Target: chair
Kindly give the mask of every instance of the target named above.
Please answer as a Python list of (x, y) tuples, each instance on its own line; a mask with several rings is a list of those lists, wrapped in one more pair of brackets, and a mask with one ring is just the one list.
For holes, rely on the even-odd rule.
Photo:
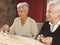
[(40, 31), (42, 27), (43, 23), (37, 23), (38, 30)]

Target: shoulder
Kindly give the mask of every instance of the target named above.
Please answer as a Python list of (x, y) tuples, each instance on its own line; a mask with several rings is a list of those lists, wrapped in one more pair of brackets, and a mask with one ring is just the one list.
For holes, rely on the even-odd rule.
[(15, 21), (20, 20), (20, 17), (18, 17), (13, 20)]
[(45, 21), (47, 22), (44, 22), (43, 26), (49, 26), (49, 21)]
[(29, 21), (33, 23), (37, 23), (36, 22), (33, 18), (29, 17), (28, 16)]

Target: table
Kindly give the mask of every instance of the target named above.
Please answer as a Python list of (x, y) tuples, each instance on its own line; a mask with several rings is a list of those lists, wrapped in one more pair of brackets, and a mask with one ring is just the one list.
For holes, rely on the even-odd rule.
[(25, 37), (23, 37), (15, 35), (9, 35), (5, 33), (1, 34), (0, 35), (0, 45), (46, 45), (34, 39), (29, 38)]

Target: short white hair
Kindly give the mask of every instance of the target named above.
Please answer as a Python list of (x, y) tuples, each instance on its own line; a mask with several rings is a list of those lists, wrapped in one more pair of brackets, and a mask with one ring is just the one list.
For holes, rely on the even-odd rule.
[(17, 8), (22, 7), (26, 10), (29, 10), (29, 6), (28, 3), (24, 2), (19, 3), (17, 4)]
[(54, 8), (55, 11), (60, 11), (60, 3), (59, 3), (55, 5)]
[(57, 0), (49, 2), (47, 6), (47, 11), (49, 7), (49, 5), (54, 5), (53, 10), (58, 11), (60, 11), (60, 0)]
[(47, 10), (48, 10), (50, 5), (55, 5), (57, 3), (54, 1), (52, 1), (48, 3), (47, 6)]

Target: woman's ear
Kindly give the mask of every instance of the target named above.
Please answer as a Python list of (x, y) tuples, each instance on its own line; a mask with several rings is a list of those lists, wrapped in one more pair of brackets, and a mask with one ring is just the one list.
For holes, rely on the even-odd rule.
[(28, 15), (28, 10), (25, 10), (26, 15)]
[(60, 18), (60, 12), (59, 10), (58, 15)]

